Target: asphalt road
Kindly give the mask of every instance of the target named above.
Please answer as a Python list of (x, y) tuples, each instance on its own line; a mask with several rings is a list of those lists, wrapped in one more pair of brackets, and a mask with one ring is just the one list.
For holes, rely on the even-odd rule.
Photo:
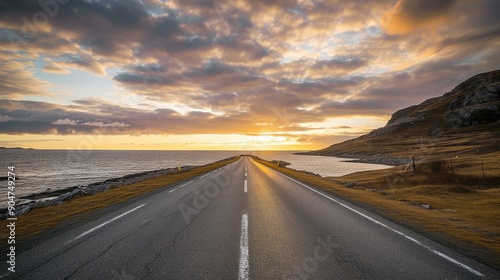
[(99, 211), (84, 219), (60, 227), (26, 241), (17, 247), (16, 272), (6, 275), (8, 264), (2, 261), (0, 274), (7, 278), (26, 279), (326, 279), (500, 279), (500, 273), (494, 270), (365, 210), (282, 175), (244, 156), (238, 161), (218, 170), (140, 198)]

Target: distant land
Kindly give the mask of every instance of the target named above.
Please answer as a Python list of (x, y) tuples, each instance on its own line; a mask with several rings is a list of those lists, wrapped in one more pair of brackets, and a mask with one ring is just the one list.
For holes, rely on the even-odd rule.
[(396, 165), (407, 163), (413, 157), (422, 160), (434, 158), (444, 158), (482, 155), (500, 152), (500, 69), (490, 72), (479, 74), (463, 82), (444, 95), (426, 100), (420, 104), (408, 107), (395, 112), (384, 127), (376, 129), (365, 135), (333, 145), (321, 150), (302, 153), (299, 154), (345, 157), (350, 158), (360, 158), (360, 161)]
[(0, 149), (23, 149), (21, 150), (27, 149), (31, 150), (34, 148), (29, 148), (15, 147), (0, 147)]

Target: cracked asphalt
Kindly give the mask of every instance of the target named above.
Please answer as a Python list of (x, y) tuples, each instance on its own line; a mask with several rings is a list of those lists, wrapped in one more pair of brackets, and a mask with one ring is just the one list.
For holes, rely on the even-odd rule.
[[(215, 171), (96, 212), (79, 220), (61, 225), (52, 230), (24, 241), (17, 246), (16, 272), (3, 277), (10, 279), (251, 279), (500, 279), (500, 273), (437, 243), (356, 206), (284, 176), (246, 157), (238, 161)], [(242, 217), (245, 213), (248, 217), (247, 234), (242, 235)], [(3, 260), (0, 266), (2, 272), (7, 272), (7, 264)], [(241, 253), (246, 245), (248, 254)]]

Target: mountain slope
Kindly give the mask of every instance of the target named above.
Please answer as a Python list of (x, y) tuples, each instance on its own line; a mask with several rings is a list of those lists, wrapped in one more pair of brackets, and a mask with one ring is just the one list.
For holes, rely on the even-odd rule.
[(451, 91), (442, 96), (429, 99), (419, 104), (395, 112), (385, 126), (360, 137), (330, 146), (324, 149), (305, 153), (304, 154), (346, 157), (361, 157), (367, 161), (387, 163), (397, 165), (407, 162), (409, 158), (414, 157), (421, 159), (478, 155), (491, 153), (500, 151), (500, 107), (500, 69), (495, 71), (479, 74), (461, 83)]

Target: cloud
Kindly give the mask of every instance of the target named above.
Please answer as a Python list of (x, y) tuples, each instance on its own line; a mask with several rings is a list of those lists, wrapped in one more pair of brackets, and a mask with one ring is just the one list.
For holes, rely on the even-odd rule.
[(43, 69), (44, 72), (58, 74), (67, 74), (72, 73), (67, 69), (63, 68), (57, 64), (55, 63), (51, 63), (49, 64), (44, 66)]
[(5, 122), (9, 121), (14, 120), (14, 118), (10, 116), (4, 115), (0, 115), (0, 122)]
[[(152, 110), (142, 110), (112, 105), (96, 100), (86, 100), (78, 102), (69, 109), (59, 105), (33, 101), (22, 101), (2, 100), (0, 115), (8, 115), (13, 118), (0, 123), (0, 132), (14, 134), (33, 133), (56, 134), (64, 135), (71, 134), (87, 134), (92, 133), (118, 135), (163, 134), (212, 134), (214, 130), (221, 134), (257, 134), (266, 132), (289, 131), (305, 131), (309, 129), (298, 126), (287, 120), (287, 111), (275, 112), (267, 112), (263, 111), (257, 114), (244, 112), (234, 112), (234, 114), (220, 116), (209, 112), (193, 111), (186, 114), (182, 114), (174, 110), (165, 108), (159, 108)], [(83, 108), (87, 108), (87, 112), (82, 112)], [(289, 118), (297, 118), (292, 114)]]
[(391, 10), (387, 12), (383, 25), (385, 30), (389, 33), (394, 34), (404, 34), (423, 28), (432, 26), (438, 24), (449, 16), (448, 12), (449, 12), (452, 6), (458, 0), (442, 0), (438, 1), (432, 0), (399, 0)]
[(500, 37), (500, 27), (496, 25), (496, 27), (473, 31), (469, 33), (460, 35), (456, 37), (449, 37), (441, 41), (438, 46), (438, 50), (442, 50), (449, 47), (456, 47), (460, 45), (468, 44), (472, 43), (479, 44), (479, 43), (484, 44), (491, 44)]
[(319, 69), (325, 71), (330, 71), (338, 69), (349, 70), (355, 70), (363, 66), (367, 65), (367, 61), (362, 59), (356, 58), (333, 58), (335, 59), (324, 60), (316, 62), (312, 67), (314, 69)]
[(308, 144), (310, 143), (314, 143), (317, 145), (325, 147), (330, 146), (331, 144), (340, 142), (348, 140), (361, 135), (361, 133), (357, 133), (359, 134), (349, 135), (341, 135), (335, 134), (337, 135), (307, 135), (300, 137), (296, 138), (295, 142), (296, 141), (299, 143), (304, 143)]
[(83, 69), (98, 75), (104, 76), (106, 73), (104, 67), (87, 55), (82, 55), (64, 54), (57, 59), (59, 65), (63, 67), (68, 67), (72, 68)]
[(99, 127), (127, 127), (131, 125), (127, 124), (126, 124), (122, 122), (105, 123), (101, 122), (86, 122), (81, 124), (82, 125)]
[(54, 122), (52, 122), (52, 124), (57, 125), (69, 125), (74, 126), (79, 125), (79, 121), (75, 120), (71, 120), (67, 118), (63, 119), (59, 119)]
[(49, 83), (33, 76), (33, 63), (27, 58), (21, 55), (5, 51), (0, 51), (0, 71), (0, 97), (7, 98), (18, 98), (22, 96), (50, 96), (51, 94), (49, 90), (51, 86)]
[[(477, 73), (499, 68), (499, 18), (494, 11), (500, 6), (496, 0), (452, 0), (436, 1), (424, 0), (386, 1), (339, 0), (325, 1), (213, 1), (209, 0), (167, 1), (152, 0), (100, 1), (74, 0), (51, 7), (54, 17), (36, 1), (26, 0), (11, 1), (0, 0), (0, 98), (0, 133), (86, 134), (93, 133), (120, 135), (162, 134), (237, 133), (255, 135), (266, 132), (307, 134), (307, 138), (316, 141), (330, 141), (334, 138), (313, 137), (309, 123), (323, 123), (333, 118), (367, 116), (384, 119), (396, 110), (447, 92), (461, 81)], [(92, 73), (113, 83), (113, 93), (103, 95), (110, 100), (90, 98), (94, 93), (71, 92), (61, 95), (53, 90), (79, 73), (71, 69)], [(48, 17), (44, 23), (33, 22), (36, 13), (46, 13)], [(64, 74), (44, 81), (42, 72)], [(139, 102), (126, 102), (129, 96), (136, 96)]]

